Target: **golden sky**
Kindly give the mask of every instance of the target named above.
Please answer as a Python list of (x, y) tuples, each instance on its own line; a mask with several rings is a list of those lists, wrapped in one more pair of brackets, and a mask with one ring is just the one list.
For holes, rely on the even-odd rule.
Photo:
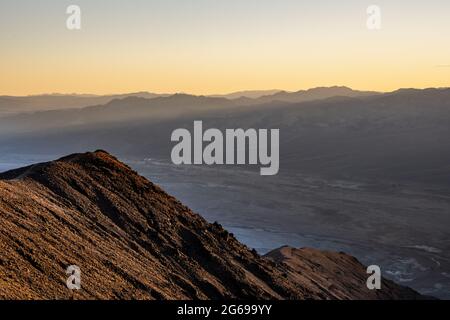
[(161, 93), (184, 92), (196, 94), (216, 94), (242, 90), (271, 89), (298, 90), (319, 86), (345, 85), (357, 89), (389, 91), (404, 87), (450, 87), (450, 2), (437, 0), (425, 1), (377, 1), (382, 13), (381, 30), (369, 30), (366, 26), (368, 2), (352, 0), (342, 1), (256, 0), (182, 0), (76, 1), (82, 11), (82, 29), (71, 31), (66, 28), (66, 8), (73, 2), (62, 0), (27, 1), (23, 0), (3, 0), (0, 4), (0, 95), (24, 95), (46, 93), (92, 93), (99, 94), (147, 91)]

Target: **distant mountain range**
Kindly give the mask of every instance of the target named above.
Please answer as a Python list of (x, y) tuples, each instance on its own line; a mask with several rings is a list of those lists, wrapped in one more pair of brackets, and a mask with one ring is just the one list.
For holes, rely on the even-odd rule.
[[(383, 279), (380, 290), (369, 290), (366, 285), (367, 276), (365, 267), (354, 258), (343, 253), (334, 253), (308, 249), (280, 248), (263, 257), (248, 248), (217, 223), (211, 224), (159, 188), (104, 151), (76, 154), (55, 161), (34, 165), (0, 174), (0, 285), (0, 299), (239, 299), (421, 299), (425, 298), (413, 290)], [(73, 292), (66, 288), (66, 268), (71, 265), (79, 266), (82, 275), (81, 290)]]
[(92, 105), (105, 104), (115, 99), (119, 99), (127, 97), (140, 97), (149, 99), (164, 95), (161, 95), (144, 92), (139, 92), (137, 93), (110, 95), (101, 95), (103, 96), (84, 94), (53, 94), (30, 96), (17, 97), (13, 96), (0, 96), (0, 117), (25, 112), (32, 112), (50, 110), (60, 110), (72, 108), (79, 108)]
[[(0, 118), (0, 153), (38, 153), (61, 154), (101, 147), (125, 157), (169, 159), (170, 155), (170, 136), (172, 131), (178, 128), (191, 128), (194, 120), (203, 120), (205, 127), (222, 128), (280, 128), (281, 172), (304, 172), (341, 178), (370, 180), (381, 179), (396, 181), (406, 180), (444, 184), (450, 187), (450, 89), (404, 89), (384, 94), (354, 91), (343, 87), (324, 88), (320, 88), (298, 93), (278, 93), (271, 96), (274, 100), (267, 102), (265, 97), (251, 100), (256, 101), (264, 100), (262, 104), (242, 103), (242, 98), (233, 100), (222, 98), (179, 94), (148, 99), (135, 96), (112, 100), (106, 104), (78, 109), (47, 111)], [(291, 97), (299, 99), (317, 99), (311, 101), (295, 102), (281, 101), (280, 97)]]
[[(54, 110), (61, 110), (75, 108), (79, 108), (96, 105), (104, 105), (114, 100), (132, 97), (149, 99), (172, 96), (169, 94), (158, 94), (146, 92), (139, 92), (135, 93), (110, 95), (68, 94), (52, 94), (20, 97), (8, 96), (0, 96), (0, 117), (21, 113)], [(240, 104), (260, 104), (274, 101), (295, 102), (301, 102), (327, 98), (335, 96), (346, 96), (351, 97), (368, 95), (377, 93), (369, 92), (356, 91), (346, 87), (326, 87), (294, 92), (288, 92), (277, 90), (247, 91), (237, 92), (224, 95), (211, 95), (210, 98), (221, 98), (233, 100)], [(175, 94), (175, 96), (189, 96), (186, 94)]]
[(227, 94), (217, 95), (210, 95), (211, 97), (215, 97), (231, 99), (247, 98), (252, 99), (256, 99), (265, 96), (273, 95), (281, 91), (282, 90), (249, 90), (247, 91), (241, 91)]
[(351, 89), (347, 87), (341, 86), (335, 86), (333, 87), (322, 87), (314, 88), (306, 90), (302, 90), (295, 92), (291, 92), (281, 91), (259, 97), (260, 98), (252, 99), (255, 101), (250, 101), (244, 97), (240, 100), (244, 103), (246, 102), (250, 104), (259, 104), (275, 102), (280, 101), (278, 102), (298, 103), (317, 100), (325, 99), (335, 97), (358, 97), (371, 96), (381, 94), (377, 92), (367, 91), (360, 91)]

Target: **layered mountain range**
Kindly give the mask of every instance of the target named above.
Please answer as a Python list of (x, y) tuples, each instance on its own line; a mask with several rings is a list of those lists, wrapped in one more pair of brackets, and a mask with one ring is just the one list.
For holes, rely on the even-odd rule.
[(0, 152), (4, 154), (49, 154), (60, 155), (101, 148), (109, 150), (120, 157), (141, 159), (148, 158), (170, 160), (172, 145), (170, 141), (171, 133), (178, 128), (191, 128), (195, 120), (203, 120), (204, 128), (232, 129), (237, 128), (280, 129), (280, 145), (281, 173), (305, 173), (340, 179), (363, 181), (387, 180), (397, 184), (405, 181), (449, 186), (450, 136), (450, 89), (404, 89), (389, 93), (361, 92), (342, 87), (312, 89), (293, 93), (280, 92), (255, 98), (244, 97), (233, 99), (179, 94), (168, 96), (159, 96), (149, 99), (142, 96), (128, 96), (101, 104), (79, 109), (57, 110), (18, 114), (0, 118)]
[[(168, 97), (172, 94), (159, 94), (147, 92), (137, 92), (133, 93), (108, 95), (76, 94), (52, 94), (21, 96), (0, 96), (0, 116), (8, 116), (23, 113), (27, 113), (43, 111), (60, 110), (75, 108), (81, 108), (96, 105), (101, 105), (106, 104), (112, 101), (128, 98), (140, 98), (151, 99), (161, 97)], [(348, 96), (352, 97), (372, 95), (378, 93), (353, 90), (347, 87), (338, 86), (332, 87), (322, 87), (292, 92), (277, 90), (265, 90), (243, 91), (219, 95), (210, 95), (209, 98), (221, 98), (233, 101), (238, 104), (260, 104), (274, 101), (297, 102), (301, 102), (327, 98), (335, 96)], [(182, 96), (185, 94), (177, 94)]]

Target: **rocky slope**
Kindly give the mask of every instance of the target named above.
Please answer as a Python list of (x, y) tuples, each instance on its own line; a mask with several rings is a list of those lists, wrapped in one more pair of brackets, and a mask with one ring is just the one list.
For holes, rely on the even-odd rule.
[[(382, 290), (374, 292), (367, 289), (365, 284), (367, 276), (364, 267), (353, 258), (344, 254), (329, 253), (306, 249), (300, 250), (285, 248), (272, 252), (266, 257), (262, 257), (239, 242), (218, 224), (211, 224), (156, 186), (104, 151), (98, 152), (72, 155), (53, 162), (40, 164), (0, 174), (0, 299), (220, 299), (224, 298), (291, 299), (411, 299), (422, 298), (418, 293), (388, 281), (383, 282)], [(70, 265), (80, 266), (82, 274), (82, 289), (75, 292), (67, 290), (65, 269)]]
[(337, 253), (317, 250), (310, 248), (297, 249), (288, 247), (284, 247), (268, 253), (266, 257), (277, 263), (283, 263), (287, 270), (287, 278), (298, 286), (308, 288), (312, 291), (314, 296), (320, 296), (327, 298), (344, 300), (349, 299), (365, 300), (388, 299), (413, 299), (417, 298), (417, 293), (411, 289), (399, 286), (391, 281), (382, 278), (381, 290), (369, 290), (361, 286), (366, 283), (368, 276), (366, 272), (367, 268), (363, 265), (355, 258), (342, 252)]

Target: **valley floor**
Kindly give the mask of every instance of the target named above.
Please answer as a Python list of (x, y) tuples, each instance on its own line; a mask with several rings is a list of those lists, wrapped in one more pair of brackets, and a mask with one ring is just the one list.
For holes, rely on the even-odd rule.
[(188, 166), (178, 167), (154, 160), (136, 161), (127, 162), (140, 173), (161, 186), (211, 222), (218, 221), (235, 234), (239, 240), (262, 253), (284, 245), (296, 247), (308, 247), (349, 253), (367, 265), (375, 264), (381, 266), (383, 275), (399, 283), (413, 288), (424, 294), (450, 299), (450, 196), (443, 190), (425, 186), (378, 183), (369, 184), (350, 181), (337, 181), (303, 175), (280, 175), (276, 177), (261, 177), (258, 173), (237, 169)]
[[(192, 166), (178, 167), (168, 163), (149, 159), (140, 161), (122, 159), (137, 171), (162, 187), (211, 222), (218, 221), (227, 229), (234, 233), (238, 239), (250, 247), (255, 248), (262, 254), (284, 245), (295, 247), (310, 247), (320, 249), (345, 252), (354, 256), (367, 265), (380, 265), (384, 276), (400, 284), (414, 288), (423, 294), (450, 299), (450, 196), (443, 190), (421, 186), (376, 183), (370, 184), (351, 181), (337, 181), (303, 175), (280, 175), (268, 178), (260, 176), (258, 172), (252, 172), (241, 169), (201, 167)], [(19, 158), (11, 156), (0, 158), (0, 172), (34, 163), (54, 159), (58, 156), (23, 156)]]

